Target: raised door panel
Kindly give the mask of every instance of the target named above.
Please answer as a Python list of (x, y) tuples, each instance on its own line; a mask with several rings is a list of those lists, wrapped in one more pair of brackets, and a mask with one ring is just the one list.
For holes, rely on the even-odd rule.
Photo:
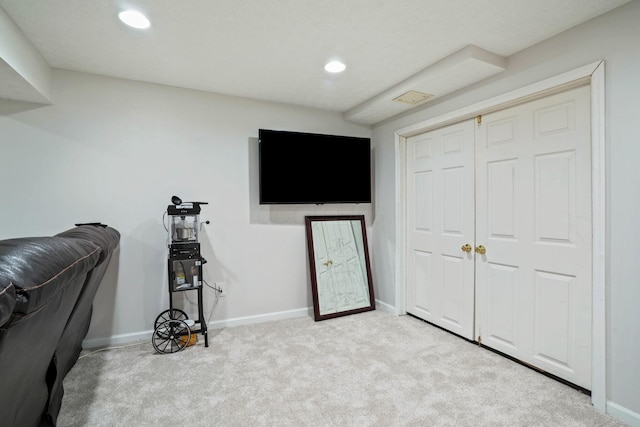
[(519, 269), (513, 266), (491, 263), (482, 271), (488, 276), (483, 278), (486, 284), (483, 297), (487, 300), (482, 305), (486, 307), (502, 307), (504, 309), (481, 312), (477, 313), (487, 317), (484, 319), (485, 329), (482, 340), (484, 344), (508, 353), (517, 352), (519, 347), (518, 307), (519, 293)]

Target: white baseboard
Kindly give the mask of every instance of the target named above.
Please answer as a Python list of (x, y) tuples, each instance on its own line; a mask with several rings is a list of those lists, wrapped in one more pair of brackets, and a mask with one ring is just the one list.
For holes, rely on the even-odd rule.
[(125, 344), (132, 344), (136, 342), (146, 341), (151, 339), (153, 333), (152, 329), (147, 331), (144, 331), (133, 333), (117, 335), (112, 336), (85, 340), (82, 343), (82, 348), (85, 350), (107, 347), (113, 347)]
[[(307, 307), (291, 310), (264, 314), (213, 321), (208, 324), (209, 328), (221, 328), (252, 324), (284, 319), (307, 316), (313, 317), (313, 307)], [(153, 330), (147, 330), (134, 333), (124, 334), (107, 337), (83, 340), (83, 350), (105, 347), (110, 347), (133, 343), (141, 341), (150, 340), (153, 334)], [(395, 307), (376, 299), (376, 308), (390, 313), (395, 315)]]
[(640, 427), (640, 414), (630, 410), (627, 408), (613, 402), (607, 400), (606, 408), (606, 412), (612, 416), (626, 423), (631, 427)]
[(285, 319), (298, 317), (309, 316), (313, 317), (313, 308), (311, 307), (298, 309), (251, 316), (228, 319), (209, 322), (209, 328), (220, 328), (236, 326), (250, 324), (261, 323), (269, 321)]
[[(220, 328), (259, 323), (276, 320), (306, 316), (313, 316), (313, 307), (304, 308), (286, 311), (243, 317), (214, 321), (208, 323), (208, 328)], [(147, 330), (139, 332), (92, 339), (84, 340), (82, 344), (83, 349), (87, 350), (105, 347), (113, 347), (142, 341), (151, 340), (154, 330)]]
[(376, 305), (376, 309), (380, 309), (387, 312), (392, 314), (396, 314), (396, 308), (384, 302), (377, 299), (375, 301)]

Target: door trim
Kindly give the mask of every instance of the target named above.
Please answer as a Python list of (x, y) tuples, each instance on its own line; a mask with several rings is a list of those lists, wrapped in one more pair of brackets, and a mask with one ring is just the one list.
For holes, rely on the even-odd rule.
[(480, 115), (503, 109), (535, 99), (585, 84), (589, 84), (591, 89), (591, 136), (592, 158), (592, 229), (593, 233), (592, 252), (592, 357), (591, 402), (600, 412), (606, 412), (606, 265), (605, 257), (606, 243), (606, 191), (605, 88), (605, 78), (604, 61), (601, 60), (553, 77), (409, 126), (395, 131), (396, 200), (395, 259), (396, 270), (395, 275), (396, 290), (395, 297), (395, 310), (398, 315), (406, 314), (405, 290), (406, 284), (405, 269), (406, 263), (405, 214), (405, 172), (406, 138)]

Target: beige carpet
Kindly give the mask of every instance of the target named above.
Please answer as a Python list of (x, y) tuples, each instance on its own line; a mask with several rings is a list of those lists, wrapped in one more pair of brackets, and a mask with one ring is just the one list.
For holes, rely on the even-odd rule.
[(410, 316), (396, 316), (378, 310), (319, 322), (308, 317), (211, 330), (207, 349), (200, 338), (197, 345), (175, 354), (157, 354), (150, 343), (118, 350), (103, 351), (81, 358), (65, 381), (65, 393), (58, 426), (459, 426), (620, 426), (625, 425), (593, 409), (589, 396)]

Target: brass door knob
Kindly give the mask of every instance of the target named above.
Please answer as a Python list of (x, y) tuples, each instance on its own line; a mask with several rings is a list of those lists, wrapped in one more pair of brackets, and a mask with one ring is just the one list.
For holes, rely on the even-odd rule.
[(467, 253), (470, 253), (472, 250), (472, 246), (470, 244), (466, 244), (461, 247), (461, 250)]
[(483, 255), (486, 253), (486, 248), (484, 246), (480, 245), (475, 248), (476, 253)]

